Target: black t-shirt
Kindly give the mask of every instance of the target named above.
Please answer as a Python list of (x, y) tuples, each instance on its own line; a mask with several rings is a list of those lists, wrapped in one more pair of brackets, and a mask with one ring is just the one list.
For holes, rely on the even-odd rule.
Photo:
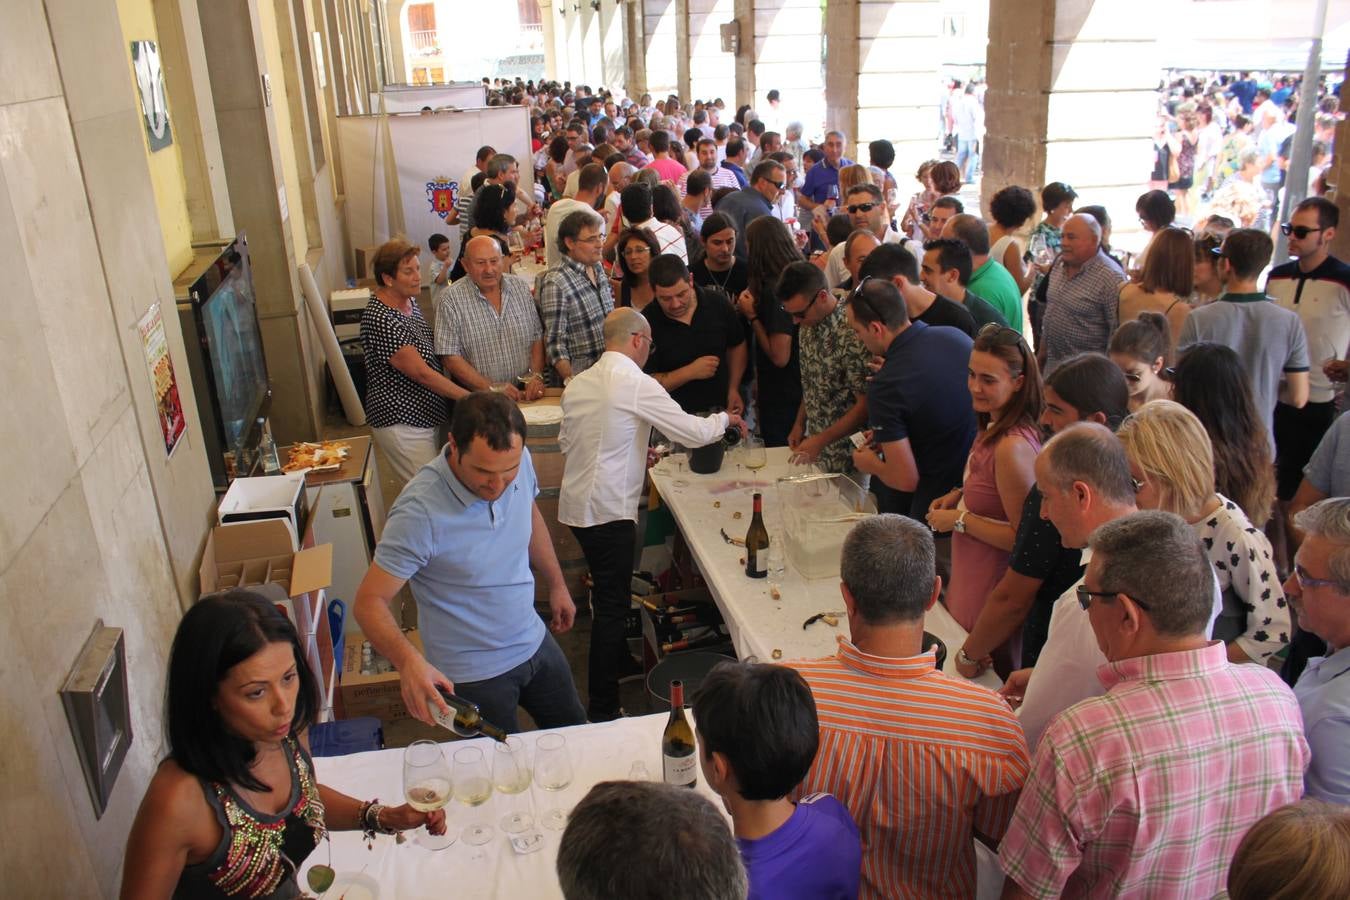
[[(733, 258), (733, 266), (726, 271), (714, 272), (708, 269), (705, 257), (689, 267), (695, 285), (723, 294), (735, 310), (737, 301), (742, 291), (748, 288), (748, 264), (743, 260)], [(755, 354), (747, 354), (747, 365), (742, 380), (742, 385), (752, 381), (755, 373)], [(751, 323), (741, 318), (745, 340), (753, 342), (754, 335)]]
[(1042, 494), (1033, 484), (1024, 503), (1010, 558), (1010, 568), (1019, 574), (1041, 580), (1033, 606), (1024, 623), (1022, 662), (1024, 666), (1033, 666), (1047, 638), (1049, 621), (1056, 600), (1082, 576), (1081, 550), (1063, 546), (1060, 534), (1053, 524), (1040, 516)]
[(936, 296), (934, 301), (923, 314), (916, 317), (915, 321), (922, 321), (931, 326), (947, 326), (954, 327), (973, 337), (976, 330), (975, 321), (970, 311), (960, 304), (956, 303), (941, 296)]
[(756, 342), (757, 402), (762, 415), (795, 416), (801, 402), (802, 395), (799, 359), (798, 327), (776, 298), (758, 303), (759, 318), (768, 335), (786, 334), (791, 336), (791, 350), (788, 364), (780, 368), (774, 364), (764, 348)]
[(650, 373), (672, 372), (703, 356), (712, 355), (719, 357), (719, 366), (713, 378), (690, 381), (671, 392), (671, 397), (688, 413), (702, 413), (714, 408), (725, 408), (728, 392), (728, 351), (744, 343), (744, 336), (739, 316), (728, 301), (717, 292), (695, 287), (699, 299), (692, 318), (687, 325), (667, 317), (656, 300), (642, 310), (651, 325), (653, 348), (645, 369)]

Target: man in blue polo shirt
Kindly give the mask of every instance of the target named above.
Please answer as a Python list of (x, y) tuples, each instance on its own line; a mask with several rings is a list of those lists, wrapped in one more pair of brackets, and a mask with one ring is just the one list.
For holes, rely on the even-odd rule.
[[(479, 705), (485, 719), (509, 731), (518, 731), (517, 706), (523, 706), (542, 729), (583, 723), (586, 718), (565, 658), (534, 608), (536, 574), (549, 585), (550, 628), (556, 633), (570, 630), (576, 614), (543, 518), (534, 502), (539, 486), (525, 444), (526, 426), (518, 407), (503, 394), (477, 391), (456, 403), (449, 442), (438, 457), (418, 471), (392, 506), (375, 558), (356, 594), (354, 611), (365, 637), (399, 670), (404, 704), (414, 718), (432, 725), (432, 704), (444, 708), (435, 688), (439, 685)], [(405, 582), (415, 598), (425, 657), (407, 640), (390, 610)]]
[(838, 181), (839, 171), (842, 167), (853, 165), (853, 161), (843, 157), (845, 142), (845, 135), (839, 131), (829, 131), (821, 148), (825, 158), (808, 172), (799, 194), (799, 202), (806, 209), (812, 209), (825, 202), (832, 186), (835, 190), (834, 198), (838, 199)]
[(875, 476), (896, 495), (878, 492), (883, 512), (897, 512), (923, 522), (931, 501), (961, 484), (964, 466), (976, 433), (976, 420), (967, 384), (967, 372), (973, 341), (967, 334), (950, 326), (933, 326), (910, 320), (903, 298), (894, 284), (883, 279), (866, 279), (850, 297), (847, 308), (847, 321), (871, 354), (884, 356), (884, 363), (870, 383), (866, 394), (872, 441), (852, 454), (857, 470)]

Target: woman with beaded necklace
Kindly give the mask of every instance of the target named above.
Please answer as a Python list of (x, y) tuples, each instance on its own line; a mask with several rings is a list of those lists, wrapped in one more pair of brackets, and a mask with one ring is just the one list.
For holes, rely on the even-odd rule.
[(329, 828), (391, 834), (424, 824), (434, 833), (445, 832), (444, 812), (422, 813), (405, 804), (394, 807), (348, 797), (316, 782), (306, 734), (317, 713), (318, 683), (305, 661), (294, 626), (274, 605), (252, 591), (237, 590), (202, 598), (181, 619), (170, 655), (165, 722), (170, 752), (151, 780), (128, 839), (121, 892), (122, 898), (293, 898), (301, 895), (295, 874)]

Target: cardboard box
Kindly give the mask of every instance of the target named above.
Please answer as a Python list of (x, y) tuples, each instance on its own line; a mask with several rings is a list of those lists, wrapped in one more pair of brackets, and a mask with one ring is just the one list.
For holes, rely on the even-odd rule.
[(325, 614), (324, 591), (332, 580), (332, 545), (326, 544), (297, 551), (292, 551), (292, 538), (287, 521), (279, 519), (216, 526), (209, 535), (199, 572), (199, 582), (203, 594), (243, 587), (258, 591), (285, 611), (300, 632), (302, 642), (319, 631), (319, 616)]
[[(359, 631), (349, 631), (346, 635), (339, 687), (342, 713), (345, 718), (375, 716), (385, 724), (386, 728), (400, 722), (413, 720), (404, 705), (401, 694), (401, 679), (399, 673), (391, 668), (387, 671), (370, 674), (362, 674), (362, 649), (366, 642), (365, 636)], [(423, 648), (419, 632), (414, 630), (404, 633), (408, 640), (421, 652)], [(383, 659), (376, 654), (377, 667)]]
[(357, 247), (354, 252), (355, 259), (356, 279), (374, 278), (373, 267), (374, 258), (379, 248), (379, 244), (366, 247)]
[(284, 520), (287, 524), (290, 536), (290, 551), (299, 550), (303, 528), (310, 517), (304, 474), (286, 474), (281, 475), (235, 478), (218, 506), (218, 521), (223, 525), (266, 520)]

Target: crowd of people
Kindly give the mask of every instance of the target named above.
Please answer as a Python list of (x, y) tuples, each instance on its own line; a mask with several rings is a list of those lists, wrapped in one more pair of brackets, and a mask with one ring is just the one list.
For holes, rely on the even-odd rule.
[[(901, 196), (888, 141), (871, 142), (868, 166), (848, 160), (842, 131), (806, 145), (800, 125), (743, 108), (724, 122), (721, 102), (623, 101), (585, 87), (517, 85), (503, 90), (534, 107), (534, 161), (480, 149), (459, 205), (460, 258), (438, 237), (429, 245), (434, 323), (418, 309), (421, 248), (395, 238), (375, 253), (376, 289), (363, 318), (370, 425), (383, 454), (405, 482), (353, 607), (363, 633), (398, 668), (406, 709), (430, 723), (444, 688), (478, 704), (486, 719), (516, 731), (518, 707), (545, 729), (623, 717), (618, 682), (641, 669), (624, 639), (636, 532), (652, 434), (695, 448), (740, 428), (873, 492), (880, 514), (857, 523), (843, 546), (839, 576), (849, 635), (829, 659), (719, 665), (692, 699), (702, 773), (732, 821), (694, 794), (647, 783), (601, 783), (573, 810), (557, 859), (566, 897), (658, 896), (678, 882), (700, 897), (973, 897), (977, 840), (997, 850), (1007, 896), (1342, 897), (1350, 887), (1350, 439), (1339, 402), (1350, 371), (1350, 266), (1331, 255), (1340, 212), (1327, 198), (1309, 195), (1280, 223), (1294, 261), (1271, 269), (1271, 229), (1214, 213), (1194, 232), (1175, 226), (1190, 186), (1151, 190), (1138, 201), (1150, 245), (1135, 258), (1112, 253), (1108, 212), (1063, 182), (998, 189), (987, 221), (955, 195), (969, 172), (948, 159), (923, 164), (914, 196)], [(210, 631), (186, 617), (173, 653), (193, 674), (170, 676), (171, 758), (156, 774), (128, 849), (129, 891), (202, 878), (224, 891), (284, 881), (327, 827), (382, 831), (443, 823), (438, 817), (347, 798), (315, 783), (303, 736), (313, 714), (294, 629), (243, 595), (214, 600)], [(586, 704), (553, 635), (571, 629), (576, 612), (536, 499), (538, 483), (518, 402), (537, 398), (561, 386), (559, 522), (573, 530), (593, 577)], [(968, 634), (946, 676), (923, 641), (924, 613), (940, 601)], [(406, 584), (418, 605), (422, 647), (409, 642), (391, 611)], [(549, 265), (529, 280), (509, 270), (530, 240), (542, 240)], [(182, 715), (231, 738), (208, 748), (177, 724)], [(537, 196), (518, 196), (521, 163), (535, 167)], [(996, 693), (971, 681), (992, 668), (1003, 684)], [(536, 582), (547, 599), (547, 622), (535, 613)], [(198, 693), (175, 700), (175, 676)]]

